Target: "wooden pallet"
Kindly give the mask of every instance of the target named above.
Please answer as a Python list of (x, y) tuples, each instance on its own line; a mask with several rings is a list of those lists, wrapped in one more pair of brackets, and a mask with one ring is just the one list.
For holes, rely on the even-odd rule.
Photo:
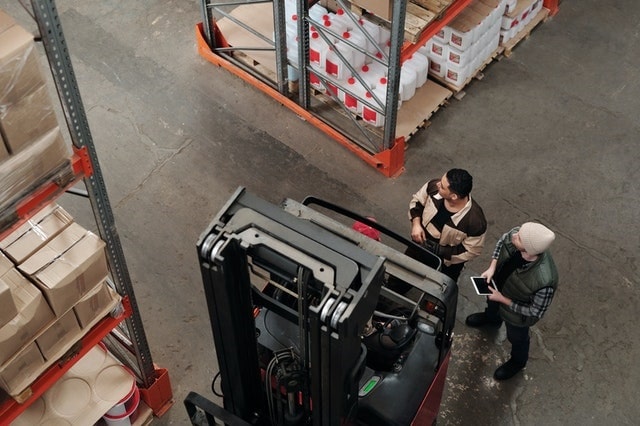
[[(452, 4), (454, 0), (411, 0), (407, 5), (405, 20), (405, 24), (404, 39), (409, 42), (414, 43), (419, 40), (421, 34), (430, 24), (441, 17), (448, 7)], [(351, 2), (351, 11), (359, 15), (367, 15), (367, 18), (373, 21), (381, 21), (388, 25), (389, 21), (383, 19), (377, 16), (369, 14), (367, 10)]]
[(437, 18), (441, 17), (442, 15), (448, 8), (453, 2), (453, 0), (410, 0), (410, 2), (420, 6), (423, 8), (432, 12), (436, 15)]
[(505, 43), (502, 47), (503, 48), (502, 55), (507, 58), (510, 57), (513, 52), (513, 49), (521, 42), (528, 39), (531, 33), (535, 28), (548, 19), (550, 13), (549, 9), (543, 7), (533, 19), (517, 34), (512, 38)]

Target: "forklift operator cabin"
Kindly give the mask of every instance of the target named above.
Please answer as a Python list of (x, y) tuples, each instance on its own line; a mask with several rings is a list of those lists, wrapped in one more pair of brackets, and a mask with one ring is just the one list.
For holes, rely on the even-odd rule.
[[(326, 425), (349, 424), (390, 425), (431, 424), (437, 416), (447, 371), (457, 299), (457, 285), (436, 270), (405, 256), (402, 252), (359, 233), (333, 217), (348, 214), (348, 219), (368, 222), (396, 244), (412, 244), (382, 226), (322, 200), (306, 199), (308, 205), (317, 201), (322, 210), (287, 199), (279, 208), (239, 188), (200, 237), (197, 247), (217, 356), (224, 407), (215, 407), (215, 411), (243, 423), (266, 425)], [(211, 424), (217, 416), (207, 408), (214, 404), (192, 393), (185, 402), (193, 423), (197, 412), (204, 413)], [(405, 294), (396, 293), (385, 286), (391, 279), (411, 284), (411, 290)]]

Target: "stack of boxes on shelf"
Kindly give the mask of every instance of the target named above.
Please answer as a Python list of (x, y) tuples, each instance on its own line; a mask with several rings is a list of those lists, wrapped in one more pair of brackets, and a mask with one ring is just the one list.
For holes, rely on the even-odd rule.
[(509, 0), (505, 9), (504, 15), (502, 16), (500, 34), (500, 43), (503, 45), (516, 36), (543, 8), (543, 0)]
[[(388, 68), (387, 61), (389, 51), (390, 33), (388, 28), (373, 22), (362, 16), (338, 8), (332, 11), (317, 3), (309, 9), (309, 17), (318, 24), (310, 26), (310, 45), (309, 50), (310, 72), (310, 84), (317, 91), (336, 97), (346, 108), (359, 116), (367, 123), (379, 127), (384, 125), (384, 111), (386, 103)], [(413, 97), (417, 89), (426, 82), (428, 70), (428, 57), (416, 52), (412, 57), (407, 59), (402, 65), (398, 107)], [(287, 48), (289, 64), (289, 81), (298, 79), (297, 36), (298, 21), (295, 13), (295, 2), (285, 2), (287, 21)]]
[(53, 204), (44, 208), (27, 222), (0, 241), (0, 297), (2, 301), (0, 316), (0, 386), (8, 395), (17, 396), (29, 386), (36, 378), (61, 357), (102, 318), (118, 305), (120, 298), (107, 283), (108, 270), (103, 240), (73, 221), (72, 217), (58, 205)]
[(458, 15), (429, 40), (419, 51), (425, 53), (430, 60), (430, 74), (457, 87), (463, 86), (468, 78), (472, 77), (476, 72), (490, 58), (499, 46), (499, 40), (502, 16), (506, 6), (507, 0), (475, 0)]
[(33, 189), (33, 185), (50, 176), (69, 162), (69, 150), (60, 132), (52, 103), (38, 59), (32, 35), (19, 25), (9, 16), (0, 9), (0, 183), (0, 208)]
[[(120, 297), (106, 282), (108, 273), (104, 241), (75, 222), (70, 215), (59, 206), (51, 204), (42, 208), (26, 222), (16, 228), (9, 223), (2, 223), (3, 237), (0, 241), (0, 389), (16, 398), (42, 373), (61, 358), (92, 327), (119, 304)], [(10, 16), (0, 10), (0, 212), (7, 210), (21, 200), (27, 200), (32, 191), (69, 164), (69, 148), (62, 136), (31, 34), (17, 24)]]

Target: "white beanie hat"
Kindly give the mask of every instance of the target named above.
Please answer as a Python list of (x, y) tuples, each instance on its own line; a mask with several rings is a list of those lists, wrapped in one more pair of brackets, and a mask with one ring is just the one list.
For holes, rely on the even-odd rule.
[(555, 233), (540, 223), (528, 222), (521, 226), (518, 232), (522, 245), (526, 252), (532, 255), (537, 255), (548, 249), (555, 238)]

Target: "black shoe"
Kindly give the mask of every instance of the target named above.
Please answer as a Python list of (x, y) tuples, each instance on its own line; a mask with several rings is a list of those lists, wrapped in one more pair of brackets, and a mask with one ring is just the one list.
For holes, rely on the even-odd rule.
[(494, 373), (494, 379), (499, 380), (506, 380), (511, 378), (517, 373), (525, 367), (517, 364), (511, 359), (510, 359), (498, 368)]
[(503, 321), (499, 318), (495, 319), (487, 317), (486, 312), (479, 312), (481, 313), (476, 313), (469, 315), (466, 319), (466, 325), (472, 327), (480, 328), (481, 327), (500, 327)]

